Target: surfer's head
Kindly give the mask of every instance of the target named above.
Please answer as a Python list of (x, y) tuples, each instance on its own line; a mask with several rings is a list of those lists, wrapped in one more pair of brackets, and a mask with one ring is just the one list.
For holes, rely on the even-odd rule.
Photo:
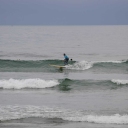
[(64, 53), (63, 55), (65, 56), (67, 54)]

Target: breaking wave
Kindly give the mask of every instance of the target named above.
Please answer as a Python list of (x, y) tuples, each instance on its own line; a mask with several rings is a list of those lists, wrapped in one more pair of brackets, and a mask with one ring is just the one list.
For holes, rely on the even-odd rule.
[[(55, 87), (54, 89), (62, 91), (79, 90), (98, 89), (116, 89), (124, 86), (121, 85), (128, 85), (128, 80), (120, 80), (116, 79), (108, 80), (77, 80), (67, 79), (50, 80), (45, 80), (37, 78), (34, 79), (13, 79), (3, 80), (5, 79), (0, 80), (0, 88), (3, 89), (12, 89), (16, 90), (21, 89), (42, 89), (46, 88)], [(120, 85), (122, 86), (117, 86)]]
[(106, 115), (86, 115), (81, 117), (77, 116), (79, 117), (69, 117), (65, 118), (66, 120), (71, 121), (87, 122), (93, 123), (97, 123), (110, 124), (128, 124), (128, 115), (123, 115), (116, 114), (108, 116)]
[(83, 61), (75, 62), (74, 64), (70, 65), (67, 66), (68, 69), (82, 70), (84, 70), (89, 69), (95, 66), (103, 68), (102, 67), (108, 66), (106, 65), (110, 64), (108, 65), (111, 66), (114, 64), (118, 64), (127, 63), (127, 60), (123, 60), (119, 61)]
[(81, 70), (85, 70), (90, 68), (93, 67), (93, 62), (81, 61), (79, 62), (77, 62), (72, 65), (69, 65), (65, 67), (68, 69)]
[(113, 79), (112, 82), (117, 84), (118, 85), (127, 85), (128, 84), (128, 80), (119, 80)]
[[(63, 65), (63, 61), (61, 60), (38, 60), (34, 61), (30, 60), (4, 60), (0, 59), (0, 72), (56, 72), (56, 68), (50, 66), (50, 64), (55, 65)], [(66, 69), (75, 70), (73, 71), (84, 70), (92, 70), (101, 71), (105, 69), (105, 71), (109, 71), (111, 70), (115, 71), (117, 70), (118, 72), (118, 69), (124, 71), (126, 73), (128, 73), (128, 71), (127, 66), (128, 62), (127, 60), (115, 61), (86, 61), (82, 60), (84, 61), (77, 61), (79, 62), (73, 61), (69, 61), (69, 65), (66, 66)]]
[(13, 106), (9, 105), (11, 106), (0, 106), (0, 120), (1, 122), (5, 121), (14, 120), (18, 120), (23, 119), (23, 118), (27, 120), (27, 119), (32, 117), (39, 118), (47, 118), (51, 119), (53, 118), (60, 119), (68, 121), (79, 122), (86, 122), (95, 123), (112, 124), (128, 124), (128, 116), (127, 114), (123, 115), (118, 114), (108, 115), (99, 115), (95, 113), (96, 114), (88, 114), (85, 112), (78, 111), (74, 111), (58, 108), (52, 108), (41, 106), (29, 106), (31, 105), (25, 106), (19, 106), (17, 105)]
[(36, 78), (38, 79), (20, 79), (22, 80), (14, 79), (4, 80), (0, 80), (0, 88), (5, 89), (22, 89), (26, 88), (33, 89), (41, 89), (46, 88), (53, 87), (59, 84), (60, 83), (56, 80), (44, 80), (40, 79)]

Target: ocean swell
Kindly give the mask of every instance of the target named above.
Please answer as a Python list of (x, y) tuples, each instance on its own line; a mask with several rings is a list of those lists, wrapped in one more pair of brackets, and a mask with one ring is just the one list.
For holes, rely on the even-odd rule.
[[(46, 72), (50, 71), (51, 73), (52, 69), (56, 69), (54, 68), (49, 66), (50, 64), (55, 65), (63, 65), (63, 61), (61, 60), (38, 60), (34, 61), (30, 60), (6, 60), (0, 59), (0, 71), (4, 72), (11, 71), (22, 72), (31, 71), (29, 72), (34, 71), (34, 72), (38, 71), (36, 72), (43, 71), (48, 71)], [(83, 60), (81, 61), (77, 61), (79, 62), (73, 61), (69, 61), (69, 65), (66, 66), (67, 69), (78, 70), (85, 70), (96, 67), (97, 68), (106, 68), (110, 67), (115, 68), (119, 68), (119, 67), (123, 68), (124, 66), (127, 67), (127, 62), (128, 62), (127, 60), (123, 60), (117, 61), (119, 60), (112, 61), (114, 60), (106, 61), (87, 61)]]

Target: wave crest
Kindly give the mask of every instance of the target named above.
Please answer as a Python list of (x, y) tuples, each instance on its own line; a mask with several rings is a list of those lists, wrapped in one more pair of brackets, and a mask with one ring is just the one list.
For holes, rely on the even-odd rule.
[(86, 70), (91, 68), (95, 66), (95, 65), (99, 65), (101, 68), (101, 64), (105, 66), (105, 64), (109, 64), (109, 62), (111, 67), (111, 64), (118, 64), (127, 63), (127, 60), (123, 60), (117, 61), (119, 60), (114, 61), (110, 60), (111, 61), (88, 61), (82, 60), (84, 61), (75, 62), (75, 63), (71, 65), (67, 65), (66, 67), (67, 69), (80, 70)]
[(122, 116), (118, 114), (114, 114), (116, 115), (106, 116), (108, 115), (88, 115), (81, 117), (70, 117), (66, 118), (66, 120), (73, 121), (88, 122), (93, 123), (97, 123), (112, 124), (128, 124), (128, 115), (122, 115)]
[(118, 80), (114, 79), (110, 81), (112, 81), (112, 82), (117, 84), (118, 85), (123, 85), (128, 84), (128, 80)]
[(90, 68), (93, 67), (93, 63), (92, 62), (84, 61), (79, 61), (81, 62), (77, 62), (72, 65), (70, 65), (66, 66), (67, 69), (71, 69), (80, 70), (85, 70)]
[[(63, 64), (62, 60), (38, 60), (34, 61), (30, 60), (4, 60), (0, 59), (0, 72), (56, 72), (55, 68), (50, 67), (49, 64), (58, 65), (63, 65)], [(86, 70), (91, 68), (95, 70), (99, 71), (99, 69), (106, 69), (106, 71), (110, 69), (114, 70), (115, 68), (118, 69), (125, 71), (127, 74), (127, 65), (128, 61), (127, 60), (123, 60), (117, 61), (119, 60), (112, 61), (114, 60), (106, 61), (88, 61), (82, 60), (84, 61), (77, 61), (79, 62), (74, 61), (70, 62), (69, 60), (69, 65), (66, 66), (67, 69), (76, 70)]]
[(31, 88), (40, 89), (47, 88), (55, 86), (59, 84), (60, 83), (56, 80), (44, 80), (37, 78), (35, 79), (20, 79), (22, 80), (14, 79), (4, 80), (0, 80), (0, 88), (5, 89), (19, 89), (28, 88), (33, 89)]

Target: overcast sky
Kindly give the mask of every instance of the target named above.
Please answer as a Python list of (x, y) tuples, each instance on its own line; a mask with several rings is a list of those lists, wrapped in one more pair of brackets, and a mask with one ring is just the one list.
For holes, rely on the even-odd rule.
[(0, 25), (128, 25), (128, 0), (0, 0)]

